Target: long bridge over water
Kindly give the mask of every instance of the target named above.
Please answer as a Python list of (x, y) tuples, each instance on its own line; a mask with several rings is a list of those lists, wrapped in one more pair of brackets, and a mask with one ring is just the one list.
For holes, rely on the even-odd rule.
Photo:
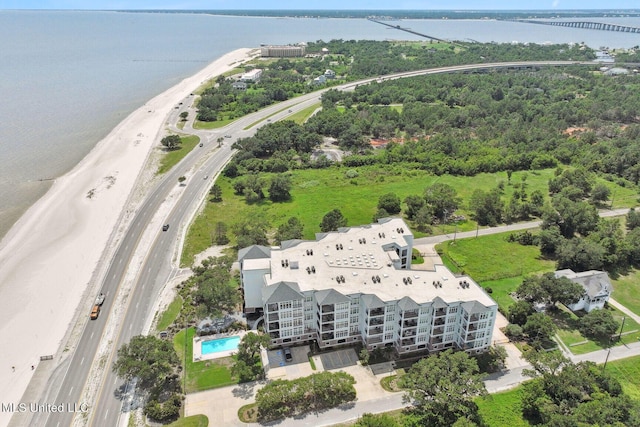
[(636, 33), (640, 33), (640, 28), (609, 23), (586, 21), (551, 21), (529, 20), (513, 20), (513, 22), (527, 23), (565, 27), (586, 29), (621, 32)]

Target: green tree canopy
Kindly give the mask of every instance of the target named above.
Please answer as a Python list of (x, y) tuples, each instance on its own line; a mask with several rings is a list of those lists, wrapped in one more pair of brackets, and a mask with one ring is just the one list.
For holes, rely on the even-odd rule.
[(280, 225), (277, 230), (275, 236), (275, 240), (278, 245), (287, 240), (299, 239), (303, 239), (303, 225), (301, 221), (296, 217), (290, 217), (285, 223)]
[(486, 394), (486, 390), (480, 374), (476, 360), (470, 357), (464, 352), (455, 352), (447, 350), (438, 354), (424, 358), (413, 365), (409, 371), (401, 380), (403, 385), (408, 390), (404, 397), (405, 401), (410, 401), (414, 403), (416, 411), (422, 419), (423, 425), (436, 426), (450, 426), (462, 417), (472, 419), (477, 419), (477, 407), (473, 400), (476, 396)]
[(388, 193), (383, 195), (379, 198), (377, 207), (384, 210), (391, 215), (400, 213), (401, 209), (401, 202), (399, 197), (394, 193)]
[(448, 184), (439, 183), (435, 183), (425, 189), (424, 198), (427, 205), (431, 206), (434, 215), (441, 221), (446, 222), (451, 215), (458, 209), (460, 203), (460, 199), (457, 194), (456, 190)]
[(291, 198), (290, 192), (292, 186), (290, 177), (286, 176), (282, 174), (277, 174), (272, 178), (270, 186), (268, 191), (270, 200), (276, 202), (280, 202), (288, 200)]
[(603, 309), (595, 309), (592, 310), (581, 318), (579, 328), (582, 334), (588, 337), (599, 339), (603, 339), (608, 338), (618, 330), (619, 324), (613, 317), (610, 311)]
[(347, 221), (340, 210), (336, 208), (329, 212), (323, 217), (322, 221), (319, 226), (322, 232), (337, 231), (339, 227), (344, 227), (347, 225)]
[(161, 143), (164, 146), (169, 150), (174, 150), (179, 149), (182, 142), (179, 136), (177, 135), (169, 135), (162, 138)]
[(121, 378), (128, 381), (137, 378), (139, 387), (147, 391), (151, 390), (162, 385), (175, 375), (176, 369), (179, 364), (179, 360), (171, 342), (167, 340), (162, 340), (154, 336), (147, 336), (139, 335), (132, 338), (129, 343), (124, 344), (118, 351), (118, 357), (112, 368), (113, 372)]

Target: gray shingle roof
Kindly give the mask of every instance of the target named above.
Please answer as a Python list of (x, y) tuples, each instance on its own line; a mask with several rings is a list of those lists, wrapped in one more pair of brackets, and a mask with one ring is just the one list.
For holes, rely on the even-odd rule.
[(385, 304), (380, 298), (373, 294), (364, 294), (361, 298), (366, 307), (370, 309), (383, 307), (386, 305)]
[(304, 296), (300, 293), (298, 284), (294, 282), (286, 282), (282, 281), (266, 287), (262, 289), (263, 300), (267, 304), (288, 301), (304, 299)]
[(399, 300), (397, 304), (400, 309), (404, 311), (409, 310), (416, 310), (420, 308), (420, 307), (414, 300), (407, 296), (405, 296)]
[(351, 302), (349, 298), (333, 289), (329, 289), (327, 290), (323, 290), (316, 292), (315, 296), (317, 301), (319, 305), (331, 304), (335, 304), (347, 302)]
[(248, 259), (253, 259), (270, 258), (271, 254), (271, 248), (266, 246), (254, 245), (238, 250), (238, 261), (242, 262), (243, 260)]
[(469, 301), (461, 304), (461, 305), (466, 312), (470, 314), (478, 313), (482, 313), (487, 311), (487, 307), (476, 301)]

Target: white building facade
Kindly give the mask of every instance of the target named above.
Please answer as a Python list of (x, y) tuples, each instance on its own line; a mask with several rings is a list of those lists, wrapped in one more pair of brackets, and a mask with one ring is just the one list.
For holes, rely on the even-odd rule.
[(569, 269), (558, 270), (554, 273), (556, 277), (565, 277), (576, 283), (580, 284), (584, 288), (585, 292), (582, 298), (577, 302), (568, 306), (569, 309), (573, 311), (583, 310), (589, 312), (594, 309), (603, 309), (605, 304), (609, 299), (613, 289), (607, 273), (602, 271), (591, 270), (577, 273)]
[(285, 345), (314, 341), (323, 349), (346, 344), (360, 342), (370, 350), (382, 347), (392, 347), (400, 354), (429, 350), (433, 352), (455, 347), (470, 352), (482, 352), (490, 347), (497, 309), (497, 305), (484, 291), (468, 277), (456, 277), (444, 266), (436, 265), (432, 271), (411, 271), (413, 236), (403, 219), (388, 218), (367, 226), (344, 228), (336, 232), (318, 234), (315, 241), (288, 241), (275, 248), (253, 246), (239, 251), (245, 313), (263, 312), (266, 331), (274, 345)]

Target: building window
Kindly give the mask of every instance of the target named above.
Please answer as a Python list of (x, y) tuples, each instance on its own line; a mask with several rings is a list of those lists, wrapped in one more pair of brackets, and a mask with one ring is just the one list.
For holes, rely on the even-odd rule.
[(348, 336), (348, 331), (344, 330), (346, 331), (336, 331), (335, 336), (335, 338), (344, 338)]
[(393, 313), (391, 313), (386, 315), (385, 320), (387, 322), (393, 322), (395, 317), (395, 314)]
[(348, 326), (348, 322), (346, 321), (339, 321), (341, 322), (336, 322), (335, 324), (336, 329), (340, 329), (347, 328)]
[(384, 341), (388, 341), (393, 339), (393, 334), (392, 332), (390, 333), (385, 333), (384, 336)]
[(386, 309), (387, 313), (394, 313), (396, 310), (396, 306), (394, 305), (390, 305), (386, 306)]
[(452, 324), (447, 326), (445, 331), (448, 332), (454, 332), (455, 330), (455, 326), (457, 325)]
[(453, 334), (447, 334), (446, 336), (445, 334), (444, 341), (452, 341), (454, 337)]
[(449, 307), (449, 314), (457, 313), (458, 309), (458, 307), (456, 306), (452, 307)]
[(483, 321), (478, 323), (478, 329), (485, 329), (487, 326), (487, 321)]
[(393, 331), (395, 327), (395, 324), (391, 323), (392, 324), (385, 324), (384, 330), (387, 331)]
[(338, 319), (345, 319), (349, 318), (349, 312), (345, 312), (347, 311), (343, 312), (336, 313), (335, 318)]
[(292, 306), (292, 302), (290, 301), (286, 301), (288, 302), (283, 302), (279, 303), (279, 309), (281, 310), (285, 309), (289, 309), (293, 308)]

